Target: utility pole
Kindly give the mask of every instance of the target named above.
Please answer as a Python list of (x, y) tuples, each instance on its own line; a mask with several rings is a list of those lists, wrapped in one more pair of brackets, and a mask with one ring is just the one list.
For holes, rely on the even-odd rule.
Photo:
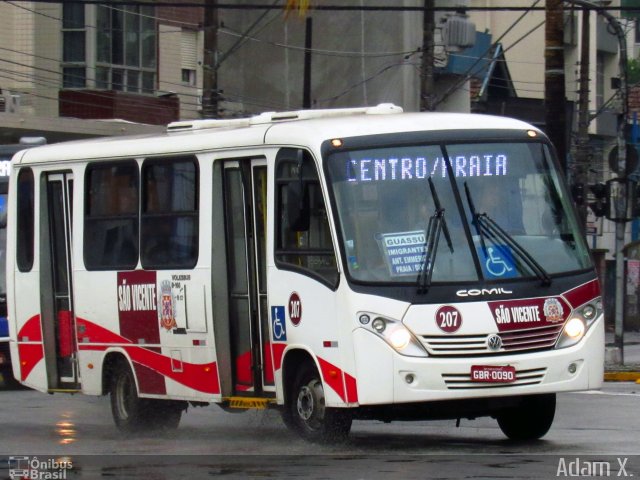
[(311, 81), (312, 37), (313, 24), (311, 17), (307, 17), (305, 21), (305, 42), (304, 61), (303, 84), (303, 109), (311, 109)]
[(435, 97), (434, 64), (434, 43), (435, 17), (434, 12), (435, 0), (424, 0), (423, 29), (422, 58), (421, 66), (420, 111), (434, 111), (433, 101)]
[[(626, 143), (625, 128), (627, 123), (628, 109), (627, 50), (626, 35), (619, 20), (595, 3), (587, 0), (563, 0), (566, 2), (570, 1), (578, 5), (595, 10), (606, 19), (609, 27), (617, 37), (619, 48), (619, 83), (618, 94), (620, 102), (620, 111), (618, 115), (617, 142), (617, 172), (620, 183), (626, 184), (626, 188), (620, 188), (613, 199), (615, 215), (619, 220), (627, 217), (630, 187), (625, 178), (626, 172)], [(615, 221), (615, 344), (619, 351), (619, 363), (624, 364), (624, 303), (625, 281), (624, 243), (626, 225), (625, 221)]]
[(546, 132), (557, 151), (562, 170), (566, 173), (566, 126), (564, 57), (563, 12), (563, 0), (547, 0), (545, 8), (546, 17), (545, 30), (545, 114)]
[[(590, 10), (583, 7), (582, 13), (580, 51), (578, 115), (578, 133), (576, 143), (575, 168), (575, 174), (572, 183), (577, 185), (582, 183), (583, 187), (587, 182), (587, 168), (589, 161), (589, 144), (588, 129), (590, 121), (589, 114), (589, 81), (590, 27)], [(586, 224), (587, 208), (585, 201), (582, 205), (578, 205), (578, 209), (583, 226)]]
[(217, 39), (218, 29), (218, 9), (214, 0), (205, 0), (204, 21), (204, 44), (203, 67), (202, 118), (217, 118), (219, 108), (217, 55), (218, 45)]

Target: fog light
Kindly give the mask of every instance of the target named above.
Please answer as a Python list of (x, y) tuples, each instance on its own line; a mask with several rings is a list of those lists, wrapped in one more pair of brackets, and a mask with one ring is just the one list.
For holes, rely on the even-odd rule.
[(409, 344), (411, 337), (408, 331), (403, 328), (399, 328), (392, 332), (389, 339), (393, 347), (397, 350), (401, 350), (405, 348)]
[(369, 323), (370, 322), (370, 318), (369, 315), (365, 314), (361, 314), (359, 318), (359, 322), (363, 325), (365, 325)]
[(577, 366), (575, 363), (571, 363), (568, 367), (568, 372), (571, 374), (575, 374), (577, 370)]
[(412, 384), (414, 382), (415, 378), (413, 374), (408, 374), (405, 376), (405, 380), (407, 384)]
[(373, 328), (376, 332), (381, 333), (385, 330), (386, 326), (386, 322), (381, 318), (376, 318), (372, 323)]
[(564, 328), (566, 335), (573, 339), (579, 339), (583, 335), (585, 331), (585, 327), (584, 322), (580, 319), (575, 317), (568, 320)]

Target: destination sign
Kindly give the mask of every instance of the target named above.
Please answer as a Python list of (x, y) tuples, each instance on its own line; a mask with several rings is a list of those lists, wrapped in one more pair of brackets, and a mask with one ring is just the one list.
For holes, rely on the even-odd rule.
[[(351, 159), (346, 161), (347, 182), (371, 182), (409, 180), (414, 179), (425, 179), (431, 177), (440, 177), (445, 178), (448, 174), (448, 169), (444, 157), (429, 158), (425, 156), (408, 156), (404, 157), (390, 157)], [(486, 153), (484, 154), (458, 155), (448, 159), (455, 177), (480, 177), (507, 176), (509, 159), (507, 155), (502, 153)]]
[(8, 177), (10, 176), (11, 168), (11, 161), (9, 160), (0, 160), (0, 177)]

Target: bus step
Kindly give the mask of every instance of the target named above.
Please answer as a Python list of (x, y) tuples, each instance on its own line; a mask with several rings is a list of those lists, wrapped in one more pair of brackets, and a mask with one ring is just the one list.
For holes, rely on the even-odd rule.
[(275, 401), (275, 399), (266, 398), (250, 397), (228, 397), (224, 399), (228, 402), (228, 408), (249, 409), (266, 409), (269, 405)]
[(54, 393), (67, 393), (71, 394), (76, 393), (81, 393), (81, 390), (79, 389), (49, 389), (48, 388), (47, 393), (53, 394)]

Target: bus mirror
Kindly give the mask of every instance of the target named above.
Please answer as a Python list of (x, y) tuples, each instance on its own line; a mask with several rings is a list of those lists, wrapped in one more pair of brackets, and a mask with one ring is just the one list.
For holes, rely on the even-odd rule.
[(287, 185), (287, 196), (286, 211), (289, 229), (293, 231), (307, 231), (310, 226), (310, 213), (309, 190), (304, 182), (293, 181)]

